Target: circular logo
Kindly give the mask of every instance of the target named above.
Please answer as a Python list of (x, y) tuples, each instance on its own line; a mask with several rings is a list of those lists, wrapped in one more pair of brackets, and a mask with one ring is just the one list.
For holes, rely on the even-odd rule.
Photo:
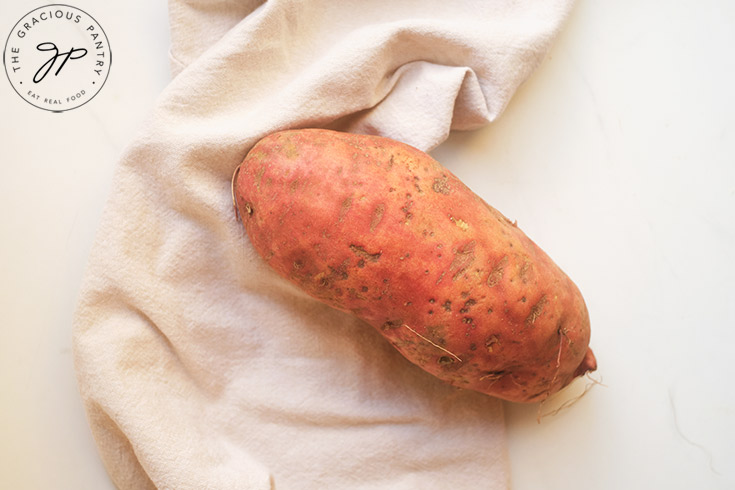
[(15, 90), (22, 98), (35, 107), (55, 112), (67, 111), (84, 105), (97, 95), (106, 81), (111, 65), (111, 52), (107, 36), (95, 19), (81, 9), (63, 4), (52, 4), (31, 11), (18, 21), (8, 36), (3, 55), (3, 62), (8, 79)]

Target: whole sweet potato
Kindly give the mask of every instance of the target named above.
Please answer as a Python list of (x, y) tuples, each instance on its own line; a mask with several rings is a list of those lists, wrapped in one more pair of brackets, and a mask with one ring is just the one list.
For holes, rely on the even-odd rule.
[(277, 132), (257, 142), (240, 166), (234, 181), (235, 205), (255, 249), (273, 269), (312, 296), (337, 309), (350, 312), (376, 328), (406, 358), (437, 377), (452, 384), (511, 401), (526, 402), (542, 400), (568, 384), (575, 377), (597, 367), (588, 345), (590, 336), (588, 311), (577, 287), (517, 226), (481, 199), (430, 156), (410, 146), (385, 138), (314, 129)]

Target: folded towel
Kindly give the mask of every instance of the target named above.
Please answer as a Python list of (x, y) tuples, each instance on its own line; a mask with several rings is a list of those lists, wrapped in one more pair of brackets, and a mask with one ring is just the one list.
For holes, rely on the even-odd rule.
[(362, 489), (507, 488), (509, 476), (501, 402), (492, 398), (445, 385), (408, 362), (368, 325), (316, 302), (274, 274), (255, 253), (232, 210), (230, 176), (253, 144), (271, 131), (299, 127), (319, 127), (389, 136), (428, 151), (442, 142), (452, 130), (477, 129), (498, 117), (519, 85), (539, 63), (570, 8), (573, 0), (409, 0), (405, 1), (309, 0), (170, 0), (173, 79), (158, 100), (150, 118), (118, 163), (81, 291), (74, 326), (75, 367), (89, 422), (102, 458), (114, 483), (121, 489)]

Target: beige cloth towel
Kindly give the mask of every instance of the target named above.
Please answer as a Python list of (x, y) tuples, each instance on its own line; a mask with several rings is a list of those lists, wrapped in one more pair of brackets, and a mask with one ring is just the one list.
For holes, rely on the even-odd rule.
[(507, 488), (509, 476), (501, 402), (492, 398), (447, 386), (406, 361), (370, 327), (314, 301), (272, 273), (254, 252), (233, 211), (230, 196), (230, 175), (256, 140), (275, 130), (297, 127), (320, 127), (385, 135), (429, 151), (444, 140), (451, 129), (469, 130), (493, 121), (542, 58), (573, 0), (417, 0), (413, 1), (303, 0), (239, 1), (171, 0), (172, 62), (176, 76), (159, 99), (148, 122), (119, 163), (80, 295), (74, 330), (75, 366), (90, 425), (106, 468), (119, 489), (386, 489)]

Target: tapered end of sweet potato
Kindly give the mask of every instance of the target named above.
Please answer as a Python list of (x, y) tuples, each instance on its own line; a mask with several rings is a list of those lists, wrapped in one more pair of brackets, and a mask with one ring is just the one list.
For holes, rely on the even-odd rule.
[(591, 349), (592, 348), (588, 348), (584, 357), (582, 361), (575, 371), (574, 375), (575, 379), (576, 377), (584, 375), (585, 373), (595, 371), (597, 368), (597, 364), (596, 359)]

